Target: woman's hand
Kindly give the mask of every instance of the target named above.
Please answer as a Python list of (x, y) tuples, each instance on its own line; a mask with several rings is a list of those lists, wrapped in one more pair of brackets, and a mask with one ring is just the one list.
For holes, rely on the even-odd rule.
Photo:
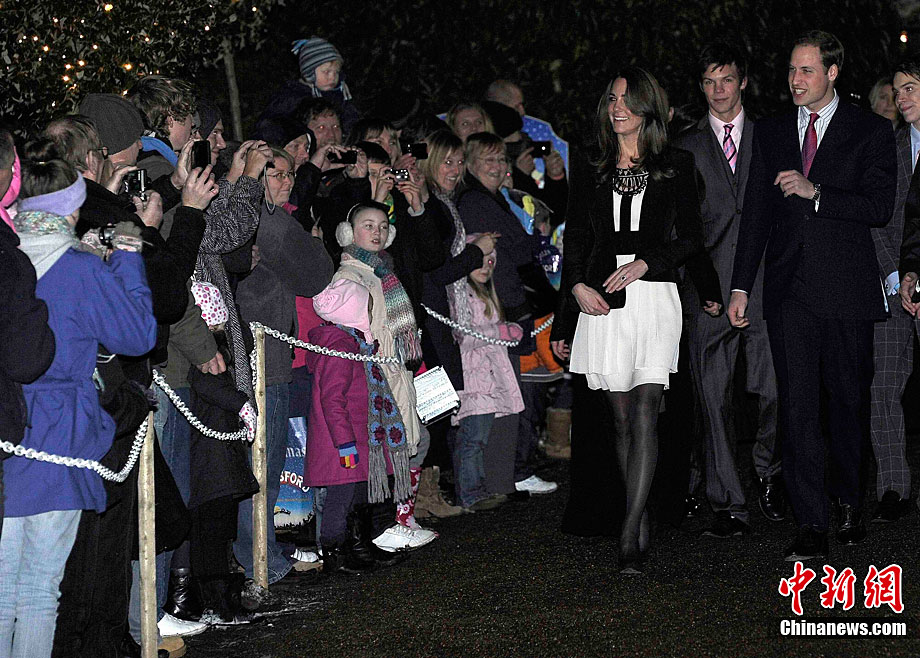
[(603, 285), (606, 292), (611, 293), (621, 290), (631, 283), (639, 279), (647, 273), (648, 269), (647, 263), (643, 260), (639, 259), (626, 264), (616, 270), (605, 280)]
[(351, 148), (346, 150), (357, 151), (357, 160), (355, 164), (345, 166), (345, 175), (351, 178), (365, 178), (368, 174), (368, 162), (367, 155), (360, 149)]
[(573, 296), (575, 297), (581, 311), (589, 315), (606, 315), (610, 309), (608, 304), (597, 291), (583, 283), (577, 283), (572, 290)]
[(177, 164), (171, 176), (170, 181), (175, 189), (181, 190), (185, 184), (187, 178), (191, 167), (191, 150), (195, 140), (189, 139), (181, 149), (178, 156)]
[(531, 146), (522, 151), (515, 161), (515, 167), (524, 173), (530, 175), (534, 171), (535, 167), (534, 158), (532, 157), (533, 147)]
[(331, 152), (339, 153), (342, 149), (333, 144), (327, 144), (315, 150), (317, 151), (311, 156), (309, 161), (321, 171), (328, 162), (328, 154)]
[(716, 302), (710, 301), (706, 301), (703, 305), (703, 311), (712, 317), (718, 317), (721, 313), (722, 305)]
[(245, 165), (243, 171), (243, 175), (256, 179), (260, 176), (265, 167), (273, 158), (271, 147), (261, 140), (255, 142), (249, 150), (246, 155)]
[(192, 207), (204, 211), (219, 191), (219, 186), (215, 182), (211, 173), (211, 166), (209, 165), (202, 170), (196, 168), (191, 171), (186, 180), (182, 193), (182, 205)]
[(246, 157), (249, 151), (257, 141), (249, 140), (242, 143), (233, 156), (230, 169), (226, 175), (227, 181), (234, 185), (243, 173), (246, 163)]
[(570, 348), (564, 340), (558, 340), (554, 341), (551, 341), (551, 347), (554, 354), (559, 360), (564, 361), (568, 359), (570, 355)]
[(484, 256), (487, 256), (493, 252), (495, 248), (497, 240), (500, 236), (500, 233), (494, 232), (488, 232), (482, 234), (472, 243), (482, 251)]

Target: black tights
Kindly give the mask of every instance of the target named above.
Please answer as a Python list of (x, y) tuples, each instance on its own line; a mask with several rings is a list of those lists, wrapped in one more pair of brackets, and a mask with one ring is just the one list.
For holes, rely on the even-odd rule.
[(626, 392), (605, 391), (605, 396), (613, 412), (615, 427), (615, 446), (620, 474), (625, 486), (626, 496), (626, 509), (620, 536), (620, 552), (626, 555), (637, 555), (647, 549), (649, 541), (649, 528), (646, 504), (654, 476), (658, 454), (658, 439), (657, 428), (659, 408), (664, 386), (660, 384), (642, 384)]

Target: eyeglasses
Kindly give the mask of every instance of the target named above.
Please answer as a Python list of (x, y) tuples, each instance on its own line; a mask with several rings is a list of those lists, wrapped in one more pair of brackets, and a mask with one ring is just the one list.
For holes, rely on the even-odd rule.
[(273, 178), (277, 181), (282, 182), (286, 180), (291, 181), (295, 181), (295, 173), (288, 171), (283, 172), (279, 171), (279, 172), (269, 174), (265, 174), (269, 177)]
[(507, 165), (511, 162), (508, 158), (496, 156), (491, 156), (487, 157), (480, 157), (479, 160), (484, 163), (492, 165), (497, 164)]
[(101, 146), (103, 147), (90, 149), (90, 151), (97, 151), (101, 153), (103, 159), (107, 158), (109, 154), (109, 152), (108, 147), (104, 146)]

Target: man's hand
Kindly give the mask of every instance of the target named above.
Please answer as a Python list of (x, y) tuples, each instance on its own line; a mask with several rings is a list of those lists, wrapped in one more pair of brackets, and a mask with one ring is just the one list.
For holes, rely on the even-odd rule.
[(784, 197), (795, 195), (805, 199), (812, 199), (815, 193), (815, 188), (813, 184), (799, 172), (795, 170), (786, 170), (778, 173), (773, 185), (779, 185), (783, 191)]
[(315, 150), (317, 151), (310, 158), (310, 162), (316, 167), (321, 170), (328, 164), (328, 154), (331, 152), (337, 153), (342, 149), (333, 144), (327, 144)]
[(748, 303), (748, 297), (747, 293), (740, 291), (733, 291), (730, 300), (727, 312), (730, 324), (734, 327), (740, 329), (747, 328), (750, 324), (750, 320), (745, 316)]
[(256, 179), (260, 176), (267, 163), (271, 162), (273, 158), (271, 147), (264, 142), (260, 140), (255, 142), (247, 152), (243, 175)]
[(205, 170), (193, 169), (187, 178), (182, 191), (182, 205), (192, 207), (204, 211), (211, 201), (219, 192), (219, 187), (215, 182), (211, 173), (211, 166), (209, 165), (203, 169)]
[(114, 194), (121, 192), (123, 180), (126, 174), (137, 170), (138, 166), (122, 164), (116, 166), (112, 173), (111, 177), (105, 181), (104, 186), (105, 188)]
[(162, 200), (159, 194), (155, 191), (150, 191), (148, 195), (146, 202), (141, 198), (136, 196), (132, 198), (137, 214), (145, 225), (152, 228), (158, 229), (163, 219)]
[(410, 180), (401, 182), (396, 185), (397, 189), (403, 194), (414, 213), (418, 214), (423, 211), (424, 205), (421, 199), (421, 190), (418, 184)]
[(606, 315), (610, 310), (609, 306), (600, 294), (592, 288), (582, 283), (577, 283), (572, 290), (573, 296), (575, 297), (581, 311), (589, 315)]
[(189, 139), (180, 151), (176, 167), (172, 174), (170, 179), (172, 184), (177, 190), (181, 190), (185, 184), (186, 180), (188, 176), (191, 164), (191, 150), (195, 140)]
[(216, 375), (226, 371), (226, 365), (220, 352), (218, 351), (212, 359), (205, 363), (198, 365), (197, 367), (202, 373)]
[(911, 272), (906, 273), (901, 281), (899, 292), (901, 304), (905, 311), (916, 318), (920, 312), (920, 302), (916, 303), (911, 301), (912, 296), (916, 291), (916, 286), (918, 279), (917, 273)]
[(565, 177), (564, 161), (561, 155), (557, 151), (553, 150), (544, 158), (545, 172), (548, 177), (555, 180), (560, 180)]
[(551, 347), (554, 354), (559, 360), (564, 361), (568, 359), (570, 355), (570, 348), (564, 340), (559, 340), (555, 341), (551, 341)]
[(343, 149), (340, 153), (349, 150), (357, 151), (357, 160), (355, 164), (345, 166), (345, 175), (350, 178), (365, 178), (368, 174), (368, 162), (367, 155), (359, 149)]
[(649, 269), (647, 264), (643, 259), (638, 259), (624, 265), (616, 270), (605, 280), (603, 285), (605, 290), (609, 293), (617, 292), (633, 282), (642, 278)]

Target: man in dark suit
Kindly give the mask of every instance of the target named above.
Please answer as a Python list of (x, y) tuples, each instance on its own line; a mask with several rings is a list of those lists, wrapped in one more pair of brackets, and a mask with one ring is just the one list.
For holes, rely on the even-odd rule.
[(873, 323), (887, 316), (870, 230), (887, 224), (893, 211), (896, 188), (896, 154), (890, 122), (841, 101), (834, 88), (843, 62), (843, 47), (834, 35), (812, 30), (796, 40), (790, 57), (788, 79), (796, 111), (759, 122), (753, 141), (753, 152), (732, 278), (729, 319), (738, 329), (751, 325), (746, 308), (765, 249), (763, 306), (777, 378), (784, 480), (798, 530), (784, 557), (792, 561), (828, 555), (829, 495), (838, 506), (838, 544), (859, 543), (866, 537), (860, 509), (860, 467), (869, 433), (870, 390), (873, 373)]
[(875, 326), (874, 347), (875, 374), (872, 385), (871, 441), (877, 464), (876, 492), (879, 502), (873, 522), (894, 522), (908, 512), (911, 486), (910, 472), (906, 457), (906, 440), (903, 409), (901, 399), (913, 365), (914, 320), (902, 307), (898, 295), (900, 285), (899, 262), (905, 219), (904, 209), (920, 143), (920, 61), (917, 57), (904, 62), (894, 73), (894, 80), (906, 123), (895, 132), (897, 155), (897, 192), (894, 212), (888, 226), (871, 229), (880, 275), (883, 280), (890, 317)]
[[(686, 307), (694, 310), (687, 326), (689, 341), (689, 361), (703, 416), (707, 497), (716, 514), (715, 522), (704, 534), (720, 538), (742, 535), (749, 530), (749, 520), (746, 499), (735, 462), (732, 418), (735, 366), (742, 354), (746, 364), (745, 389), (758, 396), (757, 434), (753, 450), (753, 464), (761, 485), (760, 508), (768, 520), (782, 520), (784, 511), (780, 466), (774, 451), (777, 421), (775, 377), (766, 329), (762, 322), (742, 332), (732, 327), (725, 317), (712, 317), (693, 299), (686, 299)], [(693, 153), (697, 170), (703, 181), (701, 206), (705, 245), (719, 276), (723, 297), (728, 298), (743, 201), (750, 168), (754, 123), (745, 113), (742, 103), (742, 93), (747, 84), (745, 59), (739, 50), (724, 44), (714, 44), (704, 48), (699, 59), (700, 84), (710, 112), (678, 140), (677, 146)], [(758, 277), (752, 292), (751, 310), (759, 312), (761, 308), (762, 277)], [(686, 296), (695, 296), (695, 289), (684, 286)]]

